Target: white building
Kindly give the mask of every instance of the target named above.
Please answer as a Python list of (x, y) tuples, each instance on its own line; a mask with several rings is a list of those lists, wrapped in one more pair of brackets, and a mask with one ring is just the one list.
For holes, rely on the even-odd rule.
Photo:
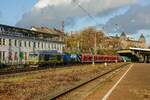
[[(31, 52), (33, 52), (37, 50), (57, 50), (61, 52), (63, 52), (63, 47), (65, 46), (64, 41), (64, 33), (58, 30), (54, 29), (49, 29), (49, 31), (43, 32), (45, 31), (39, 31), (35, 28), (31, 28), (33, 29), (31, 30), (20, 28), (4, 25), (0, 25), (0, 63), (16, 64), (20, 63), (21, 64), (26, 62), (27, 61), (28, 61), (30, 51)], [(48, 30), (48, 28), (46, 29)]]

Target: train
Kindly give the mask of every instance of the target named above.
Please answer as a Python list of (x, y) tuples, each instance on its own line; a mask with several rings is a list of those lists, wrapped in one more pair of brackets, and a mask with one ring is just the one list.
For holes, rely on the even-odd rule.
[(98, 55), (100, 54), (95, 55), (82, 53), (77, 54), (73, 53), (61, 53), (56, 50), (43, 50), (39, 51), (31, 52), (29, 55), (29, 59), (27, 63), (30, 65), (40, 65), (38, 66), (45, 65), (49, 65), (64, 64), (62, 65), (71, 64), (78, 64), (91, 63), (93, 62), (98, 63), (102, 63), (106, 62), (109, 63), (118, 62), (122, 62), (122, 58), (118, 55)]

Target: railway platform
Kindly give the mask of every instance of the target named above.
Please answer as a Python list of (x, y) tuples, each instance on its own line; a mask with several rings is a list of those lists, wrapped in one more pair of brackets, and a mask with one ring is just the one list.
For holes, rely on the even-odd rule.
[(111, 81), (106, 82), (98, 88), (92, 93), (86, 97), (86, 100), (150, 100), (150, 64), (147, 64), (137, 63), (129, 66), (125, 69), (118, 75), (111, 79)]

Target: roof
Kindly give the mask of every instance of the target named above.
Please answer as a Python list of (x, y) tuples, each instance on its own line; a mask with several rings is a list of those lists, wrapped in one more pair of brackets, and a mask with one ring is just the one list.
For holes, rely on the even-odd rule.
[(128, 39), (127, 41), (133, 42), (136, 43), (134, 42), (139, 43), (143, 43), (140, 41)]
[(130, 50), (143, 51), (145, 51), (150, 52), (150, 49), (138, 48), (131, 48), (130, 46)]
[(144, 38), (145, 39), (144, 35), (142, 33), (140, 37), (140, 38)]
[(119, 39), (121, 37), (113, 36), (109, 36), (114, 39)]
[(131, 50), (130, 50), (124, 49), (126, 50), (121, 50), (117, 51), (118, 54), (125, 53), (132, 53)]
[(53, 28), (44, 27), (40, 27), (32, 26), (31, 30), (37, 31), (50, 34), (54, 34), (62, 36), (64, 35), (64, 32), (61, 31), (57, 29)]
[(117, 51), (118, 54), (130, 54), (128, 53), (133, 54), (135, 54), (135, 52), (140, 52), (138, 53), (146, 54), (150, 55), (150, 49), (140, 48), (135, 48), (129, 47), (131, 48), (127, 49)]
[(126, 37), (126, 35), (123, 31), (121, 34), (122, 37)]
[(13, 26), (6, 25), (0, 24), (0, 27), (3, 27), (12, 32), (18, 32), (22, 33), (26, 35), (28, 34), (36, 36), (41, 35), (46, 37), (49, 36), (47, 37), (51, 36), (55, 36), (58, 37), (59, 35), (58, 34), (48, 33), (37, 31), (23, 28), (21, 28)]

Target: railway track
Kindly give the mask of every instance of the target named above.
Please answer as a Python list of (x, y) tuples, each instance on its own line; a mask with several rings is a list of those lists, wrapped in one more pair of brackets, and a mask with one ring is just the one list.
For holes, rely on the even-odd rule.
[(79, 82), (81, 83), (74, 85), (76, 86), (70, 87), (64, 90), (54, 94), (50, 95), (49, 98), (51, 100), (55, 100), (59, 99), (59, 98), (64, 96), (71, 92), (75, 91), (77, 89), (81, 88), (81, 87), (86, 85), (93, 81), (94, 81), (102, 77), (107, 75), (120, 69), (130, 64), (128, 63), (126, 64), (124, 64), (113, 69), (100, 74), (93, 77), (82, 82)]
[(3, 76), (10, 76), (14, 74), (27, 73), (39, 71), (44, 71), (48, 69), (56, 68), (60, 68), (64, 67), (62, 68), (67, 67), (74, 67), (72, 66), (76, 67), (74, 66), (86, 65), (90, 65), (88, 64), (84, 63), (86, 64), (74, 64), (60, 65), (51, 66), (47, 65), (39, 67), (27, 67), (17, 68), (17, 66), (13, 66), (13, 68), (11, 69), (0, 69), (0, 77)]
[(38, 67), (36, 68), (28, 67), (26, 68), (21, 68), (7, 69), (3, 70), (2, 68), (0, 71), (0, 76), (8, 75), (20, 73), (24, 73), (29, 72), (42, 70), (49, 69), (47, 67), (43, 68)]
[[(8, 75), (8, 76), (12, 74), (26, 73), (31, 72), (32, 72), (36, 71), (34, 72), (39, 71), (43, 71), (51, 68), (55, 68), (68, 67), (77, 66), (82, 65), (84, 64), (70, 64), (68, 65), (62, 65), (48, 66), (49, 65), (38, 67), (27, 67), (17, 68), (17, 66), (12, 66), (15, 68), (9, 69), (0, 69), (0, 76)], [(10, 67), (12, 67), (11, 65)]]

